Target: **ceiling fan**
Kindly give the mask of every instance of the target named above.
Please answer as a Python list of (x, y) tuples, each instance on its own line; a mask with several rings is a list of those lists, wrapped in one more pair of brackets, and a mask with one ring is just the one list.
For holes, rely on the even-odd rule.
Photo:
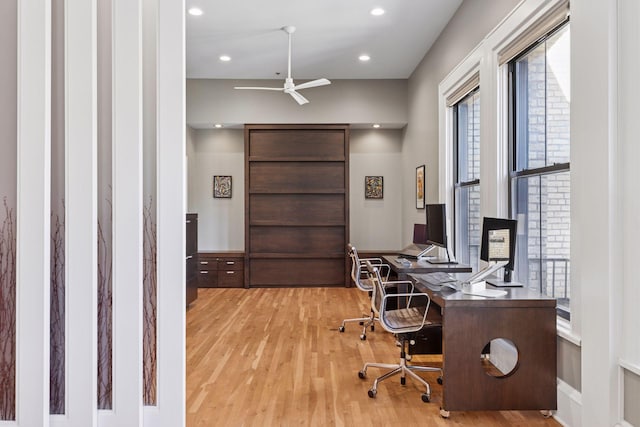
[(286, 26), (281, 29), (288, 34), (288, 73), (283, 88), (265, 87), (235, 87), (235, 89), (267, 90), (276, 91), (282, 91), (290, 95), (301, 105), (303, 105), (309, 102), (307, 99), (297, 92), (298, 90), (327, 85), (332, 84), (328, 79), (324, 78), (314, 80), (304, 83), (296, 85), (291, 76), (291, 42), (292, 34), (295, 30), (295, 27), (291, 26)]

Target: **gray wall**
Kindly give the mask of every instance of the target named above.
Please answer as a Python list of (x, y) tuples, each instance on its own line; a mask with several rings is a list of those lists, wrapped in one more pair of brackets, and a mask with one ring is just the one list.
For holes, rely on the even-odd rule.
[(278, 92), (243, 90), (234, 90), (233, 86), (257, 86), (278, 87), (282, 85), (282, 81), (272, 80), (210, 80), (188, 79), (187, 84), (187, 124), (195, 128), (210, 127), (215, 123), (242, 125), (248, 123), (347, 123), (351, 124), (368, 123), (394, 124), (402, 126), (407, 123), (407, 81), (390, 79), (384, 80), (333, 80), (331, 85), (301, 91), (311, 103), (300, 106), (288, 95)]
[(638, 404), (640, 393), (640, 376), (636, 375), (632, 372), (624, 369), (623, 379), (624, 383), (624, 420), (634, 426), (640, 426), (640, 406)]
[[(402, 241), (402, 226), (399, 213), (401, 205), (415, 203), (415, 199), (402, 201), (402, 175), (401, 170), (402, 130), (370, 130), (355, 130), (351, 131), (350, 148), (350, 241), (359, 249), (382, 250), (399, 250), (409, 242)], [(369, 175), (383, 176), (383, 199), (364, 199), (364, 178)]]
[[(189, 186), (189, 211), (198, 213), (198, 242), (199, 250), (244, 250), (244, 135), (242, 130), (234, 129), (197, 130), (193, 139), (194, 154), (193, 159), (189, 158), (188, 178)], [(232, 176), (232, 197), (228, 199), (213, 198), (213, 175), (227, 175)]]

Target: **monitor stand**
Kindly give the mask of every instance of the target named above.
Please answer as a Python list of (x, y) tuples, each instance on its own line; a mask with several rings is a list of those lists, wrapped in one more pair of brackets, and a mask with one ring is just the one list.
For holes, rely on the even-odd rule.
[(525, 286), (521, 283), (512, 281), (508, 282), (506, 282), (503, 280), (499, 278), (494, 275), (492, 275), (486, 279), (486, 283), (489, 285), (500, 288), (509, 287), (522, 287)]
[(446, 250), (447, 258), (439, 258), (427, 259), (427, 261), (431, 264), (441, 264), (439, 265), (446, 264), (458, 264), (458, 262), (454, 260), (452, 260), (449, 254), (448, 248), (446, 248)]

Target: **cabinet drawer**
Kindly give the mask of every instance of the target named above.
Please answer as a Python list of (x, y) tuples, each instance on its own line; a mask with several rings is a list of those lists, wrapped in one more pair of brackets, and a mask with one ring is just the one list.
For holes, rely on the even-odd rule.
[(202, 270), (209, 271), (213, 271), (213, 272), (217, 271), (217, 262), (218, 262), (216, 258), (210, 259), (212, 258), (203, 258), (201, 254), (199, 259), (198, 266), (199, 270), (204, 271)]
[(228, 270), (237, 270), (241, 271), (244, 267), (244, 262), (243, 258), (218, 258), (217, 264), (217, 268), (219, 271)]
[(217, 287), (218, 281), (217, 271), (210, 271), (201, 269), (198, 273), (198, 286), (202, 288), (213, 288)]
[(218, 287), (244, 287), (244, 275), (242, 270), (220, 270), (217, 275), (218, 279)]

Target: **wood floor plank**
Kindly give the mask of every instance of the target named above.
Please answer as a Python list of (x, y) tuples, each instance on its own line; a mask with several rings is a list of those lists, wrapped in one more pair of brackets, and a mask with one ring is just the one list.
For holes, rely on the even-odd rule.
[[(186, 390), (187, 426), (387, 426), (392, 425), (415, 426), (560, 426), (552, 419), (545, 419), (535, 411), (453, 412), (447, 421), (438, 415), (443, 392), (435, 373), (423, 374), (432, 387), (432, 402), (421, 402), (422, 389), (408, 378), (406, 386), (401, 386), (397, 378), (380, 383), (376, 399), (370, 399), (366, 393), (379, 370), (371, 368), (366, 380), (359, 379), (357, 373), (367, 361), (395, 363), (400, 356), (394, 338), (379, 327), (368, 333), (365, 342), (358, 339), (361, 331), (357, 324), (348, 324), (344, 333), (339, 333), (338, 328), (343, 318), (355, 317), (368, 312), (367, 295), (354, 288), (327, 288), (221, 289), (199, 289), (198, 298), (187, 312), (187, 379)], [(441, 363), (440, 356), (414, 356), (413, 362), (437, 365)]]

